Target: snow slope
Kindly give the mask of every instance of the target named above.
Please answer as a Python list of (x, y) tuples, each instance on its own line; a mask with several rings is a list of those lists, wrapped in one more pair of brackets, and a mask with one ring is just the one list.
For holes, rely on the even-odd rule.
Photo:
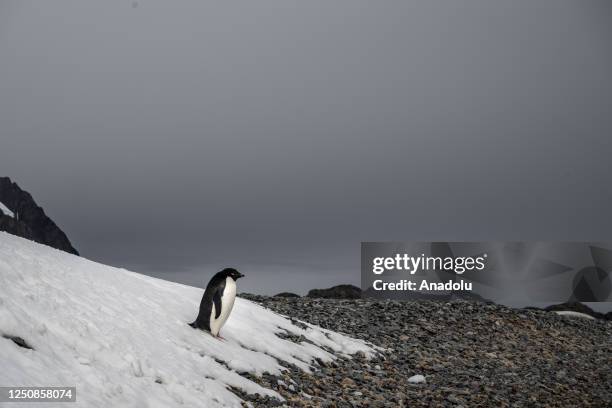
[[(278, 360), (309, 370), (314, 359), (328, 360), (360, 351), (370, 355), (374, 351), (363, 342), (310, 325), (302, 329), (283, 317), (246, 300), (237, 297), (233, 312), (221, 333), (227, 340), (221, 341), (186, 325), (196, 317), (203, 290), (157, 279), (100, 264), (5, 233), (0, 233), (0, 386), (77, 386), (77, 406), (96, 407), (201, 407), (240, 406), (240, 399), (227, 388), (236, 387), (248, 392), (281, 398), (274, 390), (266, 389), (238, 374), (242, 372), (278, 374), (283, 369)], [(279, 338), (276, 333), (302, 335), (310, 341), (298, 344)], [(1, 335), (20, 336), (34, 349), (23, 348)], [(202, 273), (203, 284), (211, 275)]]

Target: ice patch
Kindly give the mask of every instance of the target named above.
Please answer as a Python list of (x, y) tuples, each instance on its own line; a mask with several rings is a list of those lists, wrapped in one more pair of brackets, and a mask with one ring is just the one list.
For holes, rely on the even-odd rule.
[(3, 214), (8, 216), (12, 218), (15, 218), (14, 213), (5, 205), (1, 202), (0, 203), (0, 210)]
[(594, 320), (596, 319), (594, 317), (587, 314), (582, 313), (574, 311), (556, 311), (554, 312), (561, 316), (571, 317), (584, 318)]

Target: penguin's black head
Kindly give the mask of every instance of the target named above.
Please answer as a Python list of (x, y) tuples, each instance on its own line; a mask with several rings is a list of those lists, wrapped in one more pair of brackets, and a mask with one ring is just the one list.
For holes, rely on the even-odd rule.
[(227, 277), (231, 277), (236, 281), (240, 278), (245, 276), (239, 272), (235, 269), (231, 268), (227, 268), (222, 271), (221, 272)]

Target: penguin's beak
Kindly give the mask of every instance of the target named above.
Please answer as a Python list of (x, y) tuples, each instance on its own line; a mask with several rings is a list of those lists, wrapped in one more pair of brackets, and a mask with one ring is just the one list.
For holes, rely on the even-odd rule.
[(245, 276), (244, 274), (240, 273), (238, 273), (238, 278), (241, 278)]

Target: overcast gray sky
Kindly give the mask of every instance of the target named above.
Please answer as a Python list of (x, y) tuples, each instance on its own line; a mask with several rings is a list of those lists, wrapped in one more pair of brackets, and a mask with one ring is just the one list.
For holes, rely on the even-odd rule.
[(284, 1), (199, 2), (125, 1), (82, 2), (56, 0), (52, 2), (0, 1), (0, 175), (8, 175), (36, 198), (84, 257), (201, 287), (220, 266), (236, 266), (247, 275), (240, 289), (271, 294), (284, 290), (299, 292), (338, 283), (359, 283), (359, 243), (364, 240), (610, 240), (612, 196), (612, 3), (608, 1)]

